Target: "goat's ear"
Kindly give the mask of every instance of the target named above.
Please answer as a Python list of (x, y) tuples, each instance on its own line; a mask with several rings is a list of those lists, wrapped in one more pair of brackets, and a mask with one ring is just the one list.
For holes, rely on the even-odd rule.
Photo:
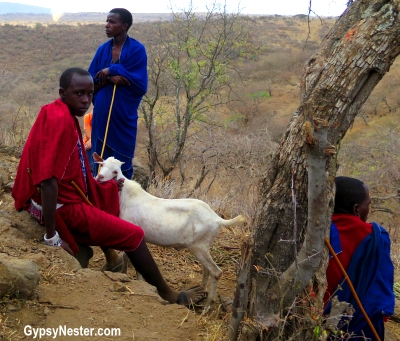
[(100, 163), (104, 162), (104, 161), (95, 151), (93, 154), (93, 158), (96, 163)]

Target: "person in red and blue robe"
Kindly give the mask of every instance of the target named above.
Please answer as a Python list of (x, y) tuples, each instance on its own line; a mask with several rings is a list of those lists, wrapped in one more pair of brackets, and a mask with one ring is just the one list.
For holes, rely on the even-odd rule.
[[(390, 255), (390, 239), (387, 231), (376, 223), (366, 223), (371, 200), (367, 186), (361, 181), (353, 178), (340, 176), (335, 178), (336, 187), (335, 204), (330, 233), (330, 242), (341, 263), (346, 271), (364, 308), (381, 340), (384, 340), (384, 323), (394, 312), (394, 306), (395, 302), (393, 290), (394, 278), (394, 267)], [(365, 340), (365, 337), (371, 340), (377, 340), (363, 315), (337, 263), (331, 258), (326, 272), (328, 284), (324, 299), (327, 304), (326, 312), (330, 311), (330, 300), (333, 296), (337, 296), (339, 300), (351, 303), (355, 310), (352, 318), (340, 321), (339, 328), (352, 335), (351, 340)]]

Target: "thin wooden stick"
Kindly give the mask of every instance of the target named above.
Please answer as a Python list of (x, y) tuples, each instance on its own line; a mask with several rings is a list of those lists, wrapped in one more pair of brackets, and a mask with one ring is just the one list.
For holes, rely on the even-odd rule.
[[(100, 157), (103, 158), (103, 156), (105, 148), (108, 132), (109, 124), (114, 101), (116, 89), (116, 84), (114, 84), (112, 99), (110, 105), (108, 117), (107, 121), (105, 134), (103, 144), (101, 153)], [(100, 172), (101, 166), (99, 163), (98, 172)]]
[(40, 304), (40, 306), (47, 307), (55, 308), (70, 309), (75, 310), (78, 308), (73, 306), (60, 305), (44, 304)]
[(86, 196), (75, 182), (72, 179), (71, 183), (72, 185), (79, 194), (84, 201), (91, 206), (93, 206), (91, 202), (90, 202)]

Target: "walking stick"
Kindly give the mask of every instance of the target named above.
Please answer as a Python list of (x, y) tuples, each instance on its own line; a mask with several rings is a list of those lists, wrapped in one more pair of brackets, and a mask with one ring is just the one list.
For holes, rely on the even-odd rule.
[[(113, 92), (112, 97), (111, 103), (110, 105), (108, 117), (106, 127), (103, 143), (102, 149), (100, 157), (103, 158), (104, 151), (105, 149), (106, 141), (108, 133), (109, 124), (114, 101), (116, 89), (116, 84), (114, 84)], [(100, 164), (97, 171), (100, 172), (101, 166)]]
[(340, 261), (332, 247), (327, 237), (325, 237), (325, 243), (327, 246), (330, 252), (337, 263), (345, 279), (348, 284), (353, 295), (359, 307), (374, 335), (377, 341), (381, 341), (375, 329), (364, 308), (363, 307), (361, 302), (348, 275), (346, 271), (343, 267)]

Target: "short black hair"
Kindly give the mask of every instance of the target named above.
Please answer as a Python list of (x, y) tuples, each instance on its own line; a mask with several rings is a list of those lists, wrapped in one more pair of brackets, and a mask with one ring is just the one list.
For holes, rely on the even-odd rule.
[(336, 190), (335, 196), (335, 200), (334, 213), (344, 213), (353, 214), (353, 208), (355, 204), (361, 204), (365, 200), (367, 196), (367, 192), (365, 186), (363, 182), (357, 179), (349, 177), (340, 176), (335, 178)]
[(70, 86), (71, 80), (74, 74), (78, 74), (82, 76), (91, 76), (91, 74), (87, 71), (81, 68), (73, 67), (74, 68), (70, 68), (64, 71), (60, 77), (59, 84), (60, 88), (66, 89)]
[(125, 23), (128, 25), (127, 30), (128, 31), (132, 24), (133, 20), (131, 12), (123, 8), (115, 8), (111, 10), (110, 13), (114, 13), (119, 14), (122, 24), (126, 24)]

